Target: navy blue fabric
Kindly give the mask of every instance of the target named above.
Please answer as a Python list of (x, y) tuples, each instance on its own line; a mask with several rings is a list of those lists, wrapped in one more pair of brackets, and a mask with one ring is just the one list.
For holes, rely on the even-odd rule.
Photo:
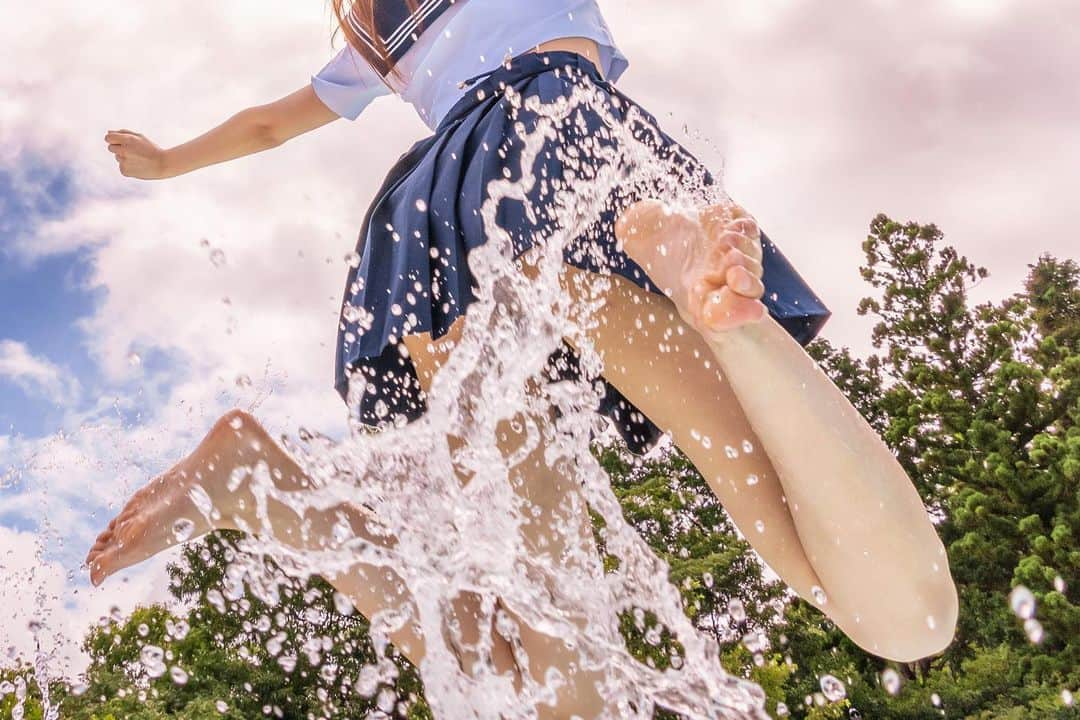
[[(373, 17), (377, 32), (388, 52), (376, 65), (376, 70), (383, 75), (387, 75), (394, 64), (398, 62), (415, 43), (423, 32), (437, 20), (439, 16), (453, 5), (455, 0), (417, 0), (415, 10), (410, 8), (406, 0), (378, 0), (374, 5)], [(361, 26), (355, 26), (358, 32), (372, 48), (377, 51), (368, 34)], [(456, 0), (463, 3), (467, 0)]]
[[(515, 109), (500, 89), (509, 85), (524, 97), (538, 95), (545, 103), (568, 96), (585, 75), (601, 90), (606, 111), (623, 120), (633, 108), (645, 121), (633, 121), (635, 137), (643, 140), (673, 169), (669, 176), (681, 183), (713, 184), (712, 175), (671, 137), (659, 131), (654, 117), (601, 78), (595, 66), (579, 54), (559, 51), (521, 55), (488, 75), (450, 111), (433, 135), (416, 143), (391, 169), (364, 220), (357, 249), (361, 261), (348, 274), (337, 350), (336, 389), (347, 398), (349, 377), (368, 380), (356, 411), (361, 422), (376, 427), (402, 416), (408, 422), (423, 414), (427, 406), (413, 365), (400, 346), (404, 333), (431, 332), (433, 338), (442, 337), (475, 297), (473, 280), (466, 260), (468, 252), (486, 241), (480, 211), (490, 179), (519, 179), (522, 143), (513, 126), (520, 121), (528, 132), (536, 126), (536, 114), (523, 106)], [(553, 232), (551, 190), (566, 174), (565, 153), (577, 154), (584, 166), (575, 165), (576, 183), (586, 181), (598, 162), (589, 152), (573, 153), (572, 148), (586, 142), (617, 143), (599, 112), (584, 107), (539, 156), (533, 171), (550, 183), (537, 182), (529, 197), (531, 216), (520, 201), (502, 201), (497, 221), (512, 237), (516, 257)], [(649, 186), (623, 187), (613, 194), (599, 220), (565, 249), (564, 261), (586, 270), (617, 273), (650, 292), (664, 294), (650, 282), (644, 270), (616, 248), (613, 225), (624, 209), (642, 197), (664, 197), (671, 189), (654, 179)], [(777, 248), (763, 233), (765, 303), (771, 315), (802, 345), (811, 341), (831, 314)], [(605, 380), (607, 394), (598, 410), (611, 419), (633, 453), (643, 454), (659, 440), (660, 430)], [(576, 378), (581, 370), (573, 350), (566, 344), (548, 362), (551, 378)]]

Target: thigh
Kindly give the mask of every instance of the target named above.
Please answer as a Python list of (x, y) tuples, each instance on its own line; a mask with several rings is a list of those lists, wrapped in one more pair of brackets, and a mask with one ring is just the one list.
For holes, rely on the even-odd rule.
[[(522, 531), (530, 551), (553, 555), (563, 554), (569, 545), (592, 546), (591, 530), (587, 527), (584, 496), (570, 468), (549, 467), (545, 459), (545, 439), (551, 436), (554, 419), (554, 411), (549, 408), (528, 415), (529, 424), (540, 431), (532, 436), (535, 444), (523, 457), (519, 452), (527, 438), (525, 418), (520, 412), (501, 421), (498, 426), (498, 446), (505, 457), (520, 455), (520, 462), (509, 470), (509, 478), (516, 492), (527, 505)], [(428, 333), (414, 334), (403, 339), (414, 365), (423, 390), (429, 392), (435, 377), (451, 356), (463, 330), (465, 317), (461, 316), (453, 324), (449, 332), (434, 341)], [(518, 260), (522, 271), (533, 278), (535, 271), (527, 256)], [(461, 447), (462, 440), (451, 433), (447, 438), (453, 452)], [(459, 472), (463, 485), (471, 479)], [(532, 392), (539, 392), (539, 383), (532, 383)]]
[(464, 314), (455, 320), (446, 334), (437, 339), (432, 339), (431, 334), (427, 332), (405, 336), (402, 340), (407, 349), (424, 392), (429, 392), (434, 378), (437, 373), (446, 362), (460, 338), (465, 319)]
[[(605, 300), (582, 325), (589, 328), (586, 339), (602, 357), (604, 378), (673, 439), (706, 480), (740, 531), (771, 568), (804, 598), (812, 598), (813, 587), (821, 584), (798, 534), (779, 478), (757, 437), (729, 383), (725, 382), (704, 338), (682, 321), (670, 300), (647, 291), (619, 276), (603, 277), (568, 266), (566, 289), (582, 308), (597, 306), (591, 299), (601, 292)], [(571, 344), (580, 344), (583, 338), (567, 338)]]

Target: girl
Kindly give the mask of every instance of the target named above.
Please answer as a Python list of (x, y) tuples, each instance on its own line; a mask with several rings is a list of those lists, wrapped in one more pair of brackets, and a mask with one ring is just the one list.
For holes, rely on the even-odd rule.
[[(707, 480), (756, 551), (794, 591), (816, 605), (861, 646), (886, 658), (908, 661), (939, 652), (952, 640), (958, 601), (941, 544), (911, 483), (879, 438), (803, 351), (829, 313), (746, 211), (729, 203), (680, 212), (660, 201), (663, 182), (624, 190), (610, 197), (599, 220), (565, 253), (564, 292), (592, 316), (587, 339), (604, 362), (605, 397), (600, 406), (635, 453), (643, 453), (666, 431)], [(511, 236), (519, 269), (532, 277), (538, 238), (554, 226), (554, 187), (566, 192), (570, 157), (590, 158), (572, 148), (618, 144), (604, 129), (606, 116), (655, 128), (655, 120), (613, 85), (628, 66), (593, 0), (358, 0), (349, 8), (334, 0), (334, 11), (349, 42), (306, 86), (275, 102), (245, 110), (198, 138), (166, 151), (131, 130), (108, 131), (105, 139), (124, 176), (159, 180), (270, 148), (343, 117), (355, 120), (375, 97), (394, 92), (412, 104), (434, 135), (417, 143), (391, 170), (362, 224), (356, 265), (347, 278), (337, 355), (337, 388), (367, 425), (412, 421), (425, 411), (425, 396), (460, 336), (465, 309), (476, 296), (466, 256), (487, 239), (480, 214), (489, 180), (500, 179), (523, 157), (515, 122), (534, 129), (538, 118), (527, 104), (509, 102), (504, 91), (550, 103), (585, 85), (599, 90), (602, 108), (583, 108), (583, 123), (562, 128), (536, 159), (535, 182), (524, 203), (502, 203), (496, 219)], [(265, 460), (278, 489), (301, 493), (311, 480), (250, 416), (235, 410), (221, 419), (194, 452), (136, 494), (98, 539), (87, 558), (94, 584), (178, 542), (171, 529), (178, 518), (198, 518), (193, 536), (218, 528), (255, 527), (252, 484), (228, 487), (231, 469)], [(515, 468), (520, 486), (553, 526), (566, 498), (581, 489), (545, 465), (540, 447)], [(368, 616), (393, 603), (412, 602), (391, 576), (360, 564), (331, 581)], [(542, 677), (544, 669), (569, 663), (560, 642), (525, 628), (522, 637), (531, 667), (516, 669), (509, 646), (496, 653), (500, 669)], [(326, 542), (334, 517), (298, 517), (271, 504), (270, 519), (276, 538), (300, 548)], [(650, 147), (681, 178), (710, 184), (709, 173), (671, 138), (656, 129)], [(582, 674), (561, 690), (556, 715), (595, 716), (602, 704), (593, 680)], [(454, 611), (465, 635), (479, 635), (477, 599), (462, 596)], [(425, 657), (425, 638), (407, 626), (392, 639), (414, 663)], [(551, 360), (560, 373), (578, 373), (572, 338)], [(190, 492), (197, 485), (215, 504), (214, 523), (194, 511)], [(532, 540), (537, 548), (550, 544), (557, 533), (540, 522)], [(730, 455), (715, 449), (744, 440), (760, 451)], [(363, 508), (345, 508), (357, 534), (366, 533)], [(507, 428), (501, 448), (509, 455), (522, 437)], [(576, 518), (579, 533), (588, 533), (586, 516)], [(672, 318), (661, 329), (647, 319)]]

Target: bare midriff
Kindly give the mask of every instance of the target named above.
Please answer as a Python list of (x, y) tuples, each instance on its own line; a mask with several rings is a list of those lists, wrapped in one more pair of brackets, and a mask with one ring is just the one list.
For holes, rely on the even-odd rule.
[(600, 54), (598, 45), (594, 40), (580, 37), (567, 37), (546, 41), (535, 48), (530, 52), (568, 51), (580, 54), (594, 63), (603, 75), (603, 70), (600, 66)]

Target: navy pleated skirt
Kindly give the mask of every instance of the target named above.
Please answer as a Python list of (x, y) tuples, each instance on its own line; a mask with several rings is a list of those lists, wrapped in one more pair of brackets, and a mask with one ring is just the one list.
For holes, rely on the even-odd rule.
[[(358, 261), (348, 274), (337, 345), (336, 390), (348, 400), (349, 383), (365, 383), (352, 399), (360, 422), (376, 427), (415, 420), (427, 407), (414, 365), (400, 346), (403, 335), (426, 332), (440, 338), (476, 297), (466, 256), (487, 239), (480, 211), (490, 179), (519, 179), (523, 143), (514, 126), (521, 122), (527, 131), (536, 127), (537, 115), (526, 103), (510, 103), (503, 89), (511, 86), (522, 99), (537, 96), (546, 104), (568, 97), (587, 76), (598, 91), (601, 108), (585, 103), (538, 157), (533, 171), (548, 182), (537, 182), (528, 196), (528, 208), (520, 201), (501, 200), (497, 215), (500, 226), (511, 235), (515, 258), (552, 233), (554, 227), (551, 186), (572, 173), (580, 184), (583, 164), (602, 162), (588, 143), (618, 143), (617, 135), (604, 131), (612, 117), (636, 127), (633, 135), (672, 169), (667, 178), (614, 192), (598, 220), (564, 249), (564, 261), (589, 271), (620, 274), (645, 290), (663, 295), (638, 265), (615, 247), (614, 223), (624, 209), (639, 199), (671, 196), (673, 183), (711, 185), (714, 179), (696, 159), (659, 128), (655, 118), (605, 80), (591, 62), (578, 54), (559, 51), (523, 54), (482, 77), (450, 111), (432, 136), (418, 142), (392, 167), (364, 220), (357, 247)], [(771, 315), (802, 345), (814, 338), (830, 314), (774, 244), (763, 233), (765, 303)], [(631, 450), (642, 455), (658, 441), (661, 431), (605, 380), (607, 393), (598, 410), (610, 419)], [(566, 344), (552, 356), (547, 368), (552, 377), (573, 378), (581, 372), (574, 351)], [(564, 173), (568, 157), (574, 157), (574, 172)]]

